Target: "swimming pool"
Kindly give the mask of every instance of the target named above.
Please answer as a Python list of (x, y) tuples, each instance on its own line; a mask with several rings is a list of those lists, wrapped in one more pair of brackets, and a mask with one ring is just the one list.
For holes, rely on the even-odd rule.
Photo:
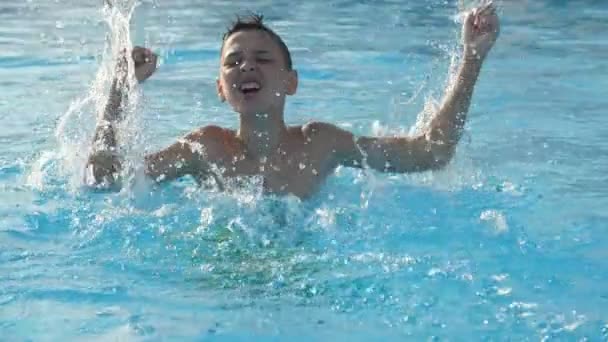
[[(606, 17), (608, 5), (599, 1), (512, 0), (499, 3), (502, 31), (477, 84), (466, 133), (452, 164), (441, 172), (401, 176), (339, 169), (316, 197), (304, 203), (294, 198), (262, 197), (253, 187), (226, 193), (200, 190), (189, 178), (152, 190), (143, 186), (112, 194), (83, 191), (74, 172), (93, 126), (90, 113), (95, 104), (84, 101), (100, 67), (107, 29), (100, 7), (75, 1), (9, 1), (0, 5), (1, 84), (0, 217), (0, 335), (2, 340), (282, 340), (527, 340), (608, 340), (607, 215), (608, 126)], [(209, 123), (234, 127), (237, 117), (216, 99), (214, 86), (221, 33), (233, 14), (246, 9), (261, 11), (290, 47), (301, 79), (298, 94), (287, 102), (287, 122), (301, 123), (314, 119), (332, 122), (361, 134), (408, 132), (422, 108), (440, 98), (458, 40), (457, 2), (434, 1), (404, 4), (398, 1), (304, 1), (217, 1), (144, 1), (134, 14), (132, 40), (146, 43), (163, 57), (159, 71), (143, 86), (138, 143), (146, 149), (158, 149), (194, 128)]]

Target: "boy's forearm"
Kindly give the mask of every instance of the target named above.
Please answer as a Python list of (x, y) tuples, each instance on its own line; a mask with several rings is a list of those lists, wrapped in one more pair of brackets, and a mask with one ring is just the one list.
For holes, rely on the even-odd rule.
[(117, 143), (115, 131), (115, 124), (119, 119), (122, 114), (122, 106), (124, 94), (122, 90), (124, 86), (124, 79), (122, 80), (115, 78), (112, 83), (110, 93), (102, 116), (97, 123), (97, 125), (93, 141), (95, 150), (102, 149), (108, 149), (112, 150), (116, 148)]
[(460, 66), (454, 79), (449, 87), (446, 95), (441, 107), (436, 115), (431, 122), (430, 129), (430, 138), (432, 141), (450, 148), (453, 148), (459, 140), (462, 133), (476, 82), (480, 72), (483, 60), (474, 56), (466, 56)]
[(116, 124), (122, 114), (124, 96), (123, 89), (125, 88), (124, 79), (119, 77), (113, 80), (107, 103), (102, 114), (97, 123), (93, 140), (91, 153), (89, 156), (87, 164), (87, 175), (85, 179), (87, 184), (97, 187), (107, 188), (116, 185), (118, 174), (121, 168), (120, 158), (116, 153), (118, 143), (116, 135)]
[(101, 120), (97, 125), (93, 141), (93, 152), (102, 151), (108, 151), (106, 150), (114, 151), (117, 146), (117, 141), (115, 132), (115, 128), (113, 123), (105, 120)]
[(121, 114), (122, 108), (123, 95), (122, 90), (123, 86), (119, 79), (114, 79), (111, 88), (107, 103), (102, 115), (98, 120), (92, 145), (91, 153), (89, 156), (86, 168), (85, 184), (99, 188), (109, 189), (116, 186), (121, 168), (120, 158), (116, 153), (118, 143), (117, 141), (115, 124)]
[(121, 82), (119, 79), (115, 78), (112, 83), (112, 84), (109, 96), (108, 101), (104, 110), (103, 117), (104, 120), (111, 121), (116, 119), (120, 113), (122, 101), (123, 93), (119, 84)]

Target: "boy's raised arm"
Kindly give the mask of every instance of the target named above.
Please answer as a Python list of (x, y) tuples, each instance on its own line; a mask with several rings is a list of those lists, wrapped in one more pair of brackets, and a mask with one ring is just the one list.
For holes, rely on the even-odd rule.
[(464, 58), (453, 81), (448, 87), (443, 103), (431, 122), (427, 130), (418, 136), (410, 137), (361, 137), (349, 145), (348, 140), (353, 141), (352, 135), (342, 134), (342, 143), (338, 146), (344, 146), (341, 163), (346, 165), (359, 166), (364, 159), (371, 168), (381, 171), (390, 172), (413, 172), (437, 169), (446, 165), (452, 157), (456, 146), (461, 136), (475, 85), (483, 62), (499, 34), (499, 22), (493, 4), (490, 2), (473, 10), (466, 16), (463, 27)]
[[(124, 100), (129, 91), (127, 79), (128, 64), (126, 54), (118, 61), (107, 104), (101, 117), (98, 119), (91, 150), (86, 167), (85, 181), (87, 185), (95, 187), (106, 188), (113, 187), (117, 181), (121, 168), (120, 156), (116, 153), (118, 145), (116, 128), (116, 124), (122, 119)], [(151, 76), (156, 69), (157, 56), (147, 49), (140, 47), (135, 47), (131, 54), (134, 62), (136, 79), (141, 83)]]

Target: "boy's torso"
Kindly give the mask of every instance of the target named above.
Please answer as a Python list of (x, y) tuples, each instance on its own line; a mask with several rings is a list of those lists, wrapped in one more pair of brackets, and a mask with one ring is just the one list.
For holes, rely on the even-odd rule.
[[(262, 176), (265, 191), (280, 194), (290, 193), (302, 198), (307, 197), (314, 193), (322, 182), (335, 170), (339, 163), (335, 146), (307, 131), (306, 126), (293, 126), (288, 128), (288, 138), (270, 155), (266, 158), (250, 158), (244, 145), (234, 130), (222, 129), (216, 132), (211, 140), (201, 141), (206, 153), (205, 160), (208, 165), (205, 168), (212, 172), (221, 180), (227, 181), (245, 177)], [(202, 172), (199, 177), (207, 178), (210, 174)]]

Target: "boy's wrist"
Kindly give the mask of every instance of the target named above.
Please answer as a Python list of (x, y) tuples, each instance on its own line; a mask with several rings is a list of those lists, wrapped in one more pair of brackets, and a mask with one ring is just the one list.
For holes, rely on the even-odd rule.
[(485, 56), (481, 54), (477, 51), (472, 48), (465, 48), (463, 55), (463, 62), (468, 65), (481, 67), (482, 64), (485, 58)]

